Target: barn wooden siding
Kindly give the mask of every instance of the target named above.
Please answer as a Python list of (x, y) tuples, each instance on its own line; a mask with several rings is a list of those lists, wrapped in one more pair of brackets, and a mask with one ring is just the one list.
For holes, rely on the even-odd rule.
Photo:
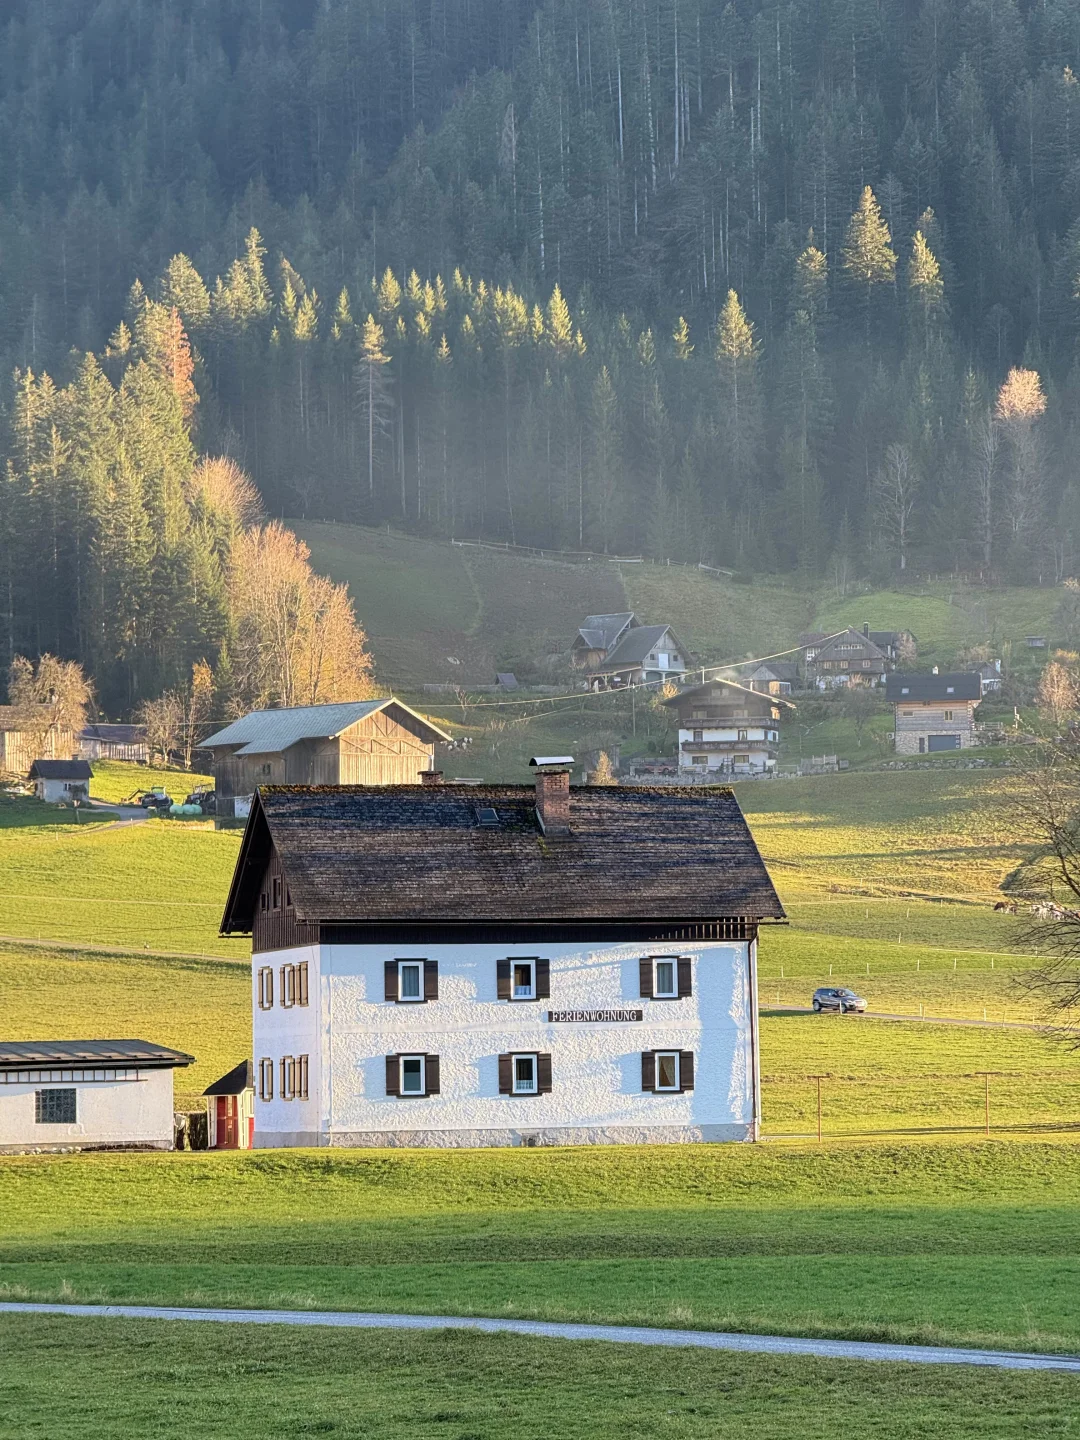
[(0, 772), (21, 775), (28, 774), (34, 759), (70, 759), (78, 752), (74, 734), (71, 730), (48, 732), (43, 741), (22, 731), (0, 729)]
[(284, 751), (250, 756), (218, 752), (213, 766), (217, 793), (224, 797), (251, 795), (259, 786), (280, 785), (417, 784), (419, 772), (433, 768), (434, 745), (419, 738), (420, 725), (407, 716), (401, 722), (381, 710), (363, 718), (333, 738), (301, 740)]

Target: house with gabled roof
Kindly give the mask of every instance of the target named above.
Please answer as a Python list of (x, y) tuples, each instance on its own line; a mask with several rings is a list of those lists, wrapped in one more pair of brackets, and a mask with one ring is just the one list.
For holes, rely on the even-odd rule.
[(222, 934), (251, 936), (256, 1146), (467, 1146), (741, 1140), (757, 1139), (759, 1127), (757, 937), (760, 923), (783, 919), (783, 910), (732, 790), (722, 787), (570, 786), (572, 757), (537, 757), (534, 785), (263, 787), (254, 797), (222, 922)]
[(586, 617), (571, 646), (571, 660), (576, 669), (591, 669), (605, 661), (609, 653), (629, 631), (641, 623), (631, 611), (622, 613), (590, 615)]
[(670, 680), (676, 683), (684, 675), (688, 664), (686, 648), (668, 625), (637, 625), (627, 630), (605, 659), (589, 670), (589, 686), (595, 690), (617, 688)]
[(726, 776), (766, 774), (774, 770), (778, 759), (780, 707), (792, 708), (791, 703), (771, 694), (725, 679), (716, 678), (683, 690), (663, 703), (678, 717), (678, 768), (684, 775), (715, 780)]
[(433, 770), (435, 744), (452, 740), (449, 734), (399, 700), (391, 697), (366, 701), (254, 711), (204, 739), (198, 748), (211, 752), (218, 815), (246, 817), (254, 791), (262, 784), (415, 784), (420, 773)]
[(807, 681), (821, 690), (854, 684), (879, 685), (895, 665), (887, 652), (875, 643), (867, 625), (861, 630), (850, 627), (830, 636), (809, 632), (800, 637), (800, 645), (804, 647)]
[(944, 752), (970, 747), (978, 743), (973, 712), (982, 699), (982, 676), (977, 672), (938, 672), (936, 668), (930, 673), (897, 673), (889, 676), (886, 683), (886, 699), (894, 706), (895, 726), (895, 750), (901, 754), (914, 754)]

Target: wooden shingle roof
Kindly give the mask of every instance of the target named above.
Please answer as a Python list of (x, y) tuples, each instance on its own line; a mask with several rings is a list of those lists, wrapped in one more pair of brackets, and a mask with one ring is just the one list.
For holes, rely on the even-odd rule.
[(298, 920), (336, 922), (697, 920), (724, 917), (779, 919), (785, 914), (732, 790), (725, 787), (570, 787), (570, 835), (545, 837), (535, 815), (535, 789), (529, 785), (442, 786), (268, 787), (259, 791), (252, 807), (223, 920), (222, 933), (249, 932), (271, 846), (283, 866)]

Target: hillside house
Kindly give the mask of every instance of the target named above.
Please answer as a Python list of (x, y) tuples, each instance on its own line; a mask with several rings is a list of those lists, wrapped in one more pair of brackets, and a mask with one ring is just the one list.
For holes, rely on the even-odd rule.
[(886, 699), (894, 705), (895, 725), (895, 747), (898, 754), (934, 753), (970, 747), (977, 743), (974, 711), (982, 697), (981, 678), (977, 672), (933, 672), (925, 674), (899, 673), (889, 676), (886, 685)]
[(786, 696), (792, 693), (799, 683), (799, 669), (795, 662), (771, 661), (761, 663), (745, 677), (744, 683), (753, 690), (772, 695)]
[(192, 1055), (141, 1040), (75, 1040), (0, 1043), (0, 1152), (27, 1149), (128, 1147), (168, 1150), (174, 1147), (173, 1070), (193, 1063)]
[(713, 680), (683, 691), (663, 703), (678, 716), (678, 769), (696, 776), (750, 775), (772, 771), (776, 765), (779, 741), (779, 706), (777, 698), (730, 681)]
[(246, 816), (255, 788), (267, 785), (414, 784), (419, 773), (434, 770), (434, 744), (452, 739), (446, 732), (396, 699), (255, 711), (208, 737), (198, 748), (211, 751), (218, 815)]
[(587, 616), (571, 646), (571, 661), (575, 668), (590, 670), (603, 663), (609, 654), (630, 629), (637, 627), (640, 623), (631, 611), (615, 614), (604, 614)]
[(1001, 659), (995, 659), (976, 666), (975, 668), (980, 677), (981, 691), (982, 696), (1000, 691), (1002, 686)]
[(147, 764), (150, 758), (149, 747), (144, 726), (131, 724), (96, 723), (85, 726), (77, 736), (77, 749), (79, 757), (86, 760), (113, 760)]
[(40, 729), (26, 730), (25, 713), (13, 706), (0, 706), (0, 773), (26, 776), (35, 758), (64, 759), (70, 758), (77, 752), (74, 731), (50, 728), (44, 724)]
[(862, 631), (850, 628), (830, 637), (801, 636), (800, 643), (806, 645), (805, 660), (807, 683), (822, 690), (851, 684), (880, 685), (894, 665), (888, 654), (875, 643), (865, 626)]
[(207, 1101), (207, 1115), (208, 1149), (248, 1149), (252, 1147), (254, 1132), (254, 1098), (255, 1094), (252, 1061), (248, 1059), (243, 1061), (202, 1092)]
[(570, 787), (570, 757), (537, 761), (534, 785), (266, 788), (254, 797), (222, 923), (223, 935), (251, 935), (256, 1146), (472, 1146), (756, 1139), (759, 1123), (756, 940), (760, 921), (782, 919), (782, 908), (732, 792), (725, 788)]
[(668, 680), (676, 682), (682, 678), (687, 667), (687, 651), (668, 625), (653, 626), (637, 625), (627, 631), (603, 661), (596, 665), (589, 673), (589, 687), (595, 690), (619, 688)]
[(32, 763), (29, 774), (37, 798), (47, 803), (73, 802), (87, 799), (93, 771), (88, 761), (79, 759), (68, 760), (58, 759), (37, 759)]
[[(912, 661), (916, 653), (916, 637), (908, 630), (893, 630), (873, 631), (867, 622), (861, 627), (861, 634), (883, 653), (891, 665)], [(798, 641), (804, 652), (804, 661), (808, 667), (813, 663), (826, 640), (834, 638), (829, 632), (803, 632)]]

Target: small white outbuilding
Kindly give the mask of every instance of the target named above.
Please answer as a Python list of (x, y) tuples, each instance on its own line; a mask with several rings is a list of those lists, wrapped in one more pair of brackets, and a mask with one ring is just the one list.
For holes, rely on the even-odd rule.
[(87, 799), (92, 772), (89, 762), (83, 759), (36, 759), (32, 764), (29, 774), (37, 798), (48, 803), (70, 802)]
[(142, 1040), (73, 1040), (0, 1043), (0, 1153), (33, 1149), (120, 1147), (168, 1149), (174, 1148), (173, 1069), (194, 1063), (192, 1055)]

